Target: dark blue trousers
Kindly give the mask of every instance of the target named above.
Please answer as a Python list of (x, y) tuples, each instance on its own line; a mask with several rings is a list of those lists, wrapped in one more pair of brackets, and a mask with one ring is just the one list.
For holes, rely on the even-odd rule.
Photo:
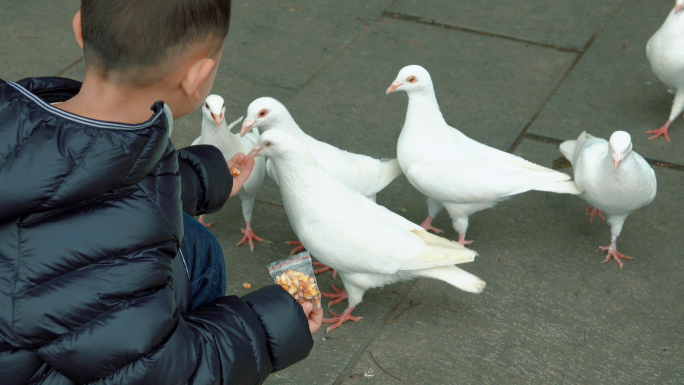
[(183, 213), (184, 225), (184, 237), (180, 247), (189, 274), (192, 293), (192, 310), (205, 306), (217, 298), (225, 295), (226, 285), (226, 270), (223, 252), (217, 239), (206, 227), (187, 214)]

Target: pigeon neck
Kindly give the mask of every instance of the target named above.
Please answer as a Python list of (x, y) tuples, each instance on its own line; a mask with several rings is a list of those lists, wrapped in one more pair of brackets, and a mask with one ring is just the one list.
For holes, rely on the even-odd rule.
[(206, 139), (217, 138), (218, 136), (218, 131), (216, 126), (214, 122), (205, 118), (203, 118), (201, 130), (201, 136)]
[(307, 150), (303, 149), (299, 153), (286, 155), (285, 157), (274, 160), (273, 163), (277, 170), (281, 192), (284, 196), (289, 195), (293, 195), (287, 201), (296, 201), (295, 196), (302, 197), (302, 195), (309, 196), (304, 202), (315, 198), (309, 194), (317, 195), (315, 193), (320, 186), (320, 182), (326, 180), (325, 172), (320, 164)]
[(439, 121), (431, 123), (446, 123), (443, 118), (436, 98), (433, 89), (426, 89), (420, 92), (414, 92), (409, 94), (409, 100), (407, 114), (407, 122), (417, 119), (424, 122), (426, 118)]

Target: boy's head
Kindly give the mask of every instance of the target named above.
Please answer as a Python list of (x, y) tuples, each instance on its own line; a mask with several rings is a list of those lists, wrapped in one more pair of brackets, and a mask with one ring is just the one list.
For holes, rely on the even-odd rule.
[[(87, 71), (107, 82), (130, 88), (142, 88), (171, 81), (173, 77), (184, 76), (190, 70), (190, 77), (202, 77), (198, 89), (198, 99), (190, 111), (195, 109), (210, 90), (230, 21), (231, 0), (81, 0), (81, 12), (73, 19), (76, 36), (84, 50)], [(212, 59), (214, 65), (207, 70), (208, 63), (202, 63), (201, 59)], [(173, 111), (184, 115), (183, 111)]]

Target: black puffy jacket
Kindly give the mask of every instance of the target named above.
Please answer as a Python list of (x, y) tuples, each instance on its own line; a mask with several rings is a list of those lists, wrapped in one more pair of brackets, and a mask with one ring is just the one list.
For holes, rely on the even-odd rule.
[[(205, 307), (190, 312), (189, 282), (177, 252), (183, 235), (180, 173), (176, 152), (168, 137), (168, 123), (161, 101), (153, 106), (154, 115), (146, 124), (130, 125), (96, 121), (69, 114), (47, 104), (70, 99), (81, 87), (78, 82), (56, 78), (36, 78), (13, 83), (0, 82), (0, 384), (65, 384), (94, 382), (104, 384), (250, 384), (262, 382), (272, 371), (282, 369), (306, 357), (313, 344), (302, 308), (284, 290), (272, 285), (241, 298), (226, 296)], [(213, 171), (202, 168), (202, 155), (194, 149), (181, 156), (187, 209), (192, 214), (217, 209), (226, 198), (208, 193)]]

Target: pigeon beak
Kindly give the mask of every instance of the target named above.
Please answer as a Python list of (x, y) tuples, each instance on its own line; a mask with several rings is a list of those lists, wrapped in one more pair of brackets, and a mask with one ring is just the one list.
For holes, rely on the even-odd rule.
[(399, 88), (397, 87), (403, 86), (403, 83), (400, 82), (395, 80), (386, 91), (386, 94), (389, 94), (397, 90)]
[(214, 122), (216, 124), (217, 130), (220, 128), (220, 125), (223, 120), (223, 114), (220, 114), (218, 117), (212, 113), (211, 115)]
[(258, 121), (250, 119), (245, 119), (243, 122), (240, 134), (241, 137), (244, 137), (253, 127), (256, 123)]
[(252, 159), (259, 155), (263, 148), (257, 145), (247, 154), (246, 159), (250, 158), (251, 157)]
[(614, 169), (616, 172), (619, 165), (622, 160), (623, 156), (622, 154), (615, 154), (615, 152), (612, 156), (614, 165)]
[(674, 13), (676, 14), (681, 11), (681, 10), (684, 6), (684, 4), (676, 4), (674, 9)]

